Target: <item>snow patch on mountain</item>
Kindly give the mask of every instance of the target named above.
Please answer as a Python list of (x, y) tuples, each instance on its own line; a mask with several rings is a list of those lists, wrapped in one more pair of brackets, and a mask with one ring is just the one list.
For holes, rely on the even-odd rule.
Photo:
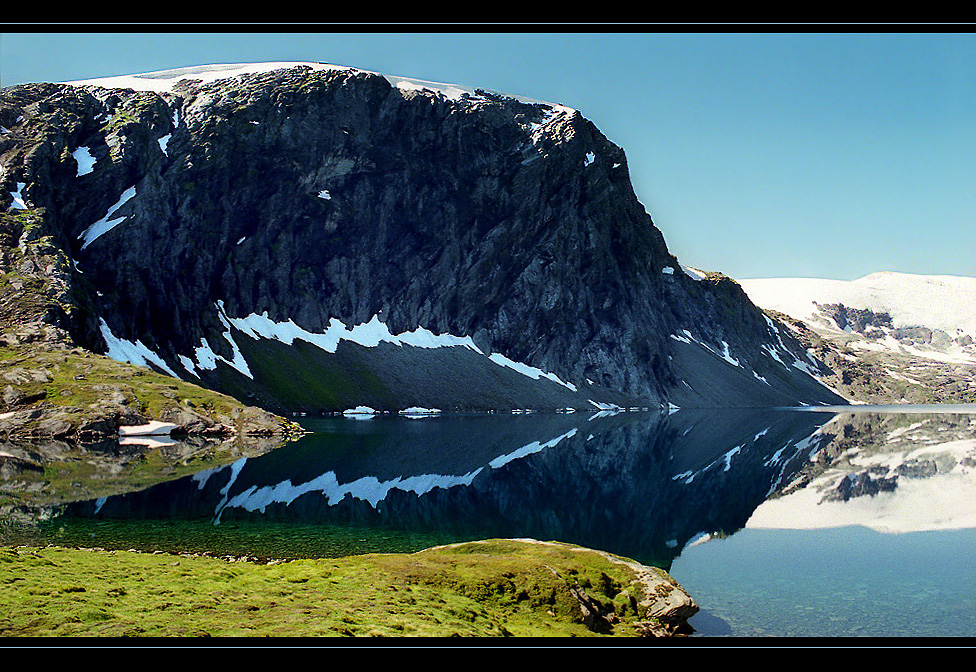
[[(213, 370), (219, 360), (252, 379), (254, 378), (234, 338), (234, 330), (256, 340), (263, 339), (276, 340), (290, 346), (297, 340), (302, 340), (334, 354), (341, 340), (353, 342), (365, 347), (375, 347), (382, 343), (423, 348), (464, 347), (482, 355), (486, 354), (475, 345), (471, 337), (462, 337), (449, 334), (436, 334), (422, 327), (399, 334), (392, 334), (388, 326), (375, 315), (367, 322), (350, 328), (334, 317), (323, 333), (313, 333), (299, 326), (291, 319), (281, 322), (272, 321), (265, 310), (261, 315), (253, 313), (243, 318), (228, 317), (222, 300), (215, 304), (220, 319), (227, 330), (221, 334), (231, 346), (233, 353), (232, 360), (216, 354), (206, 339), (201, 339), (201, 345), (194, 350), (193, 357), (180, 354), (178, 358), (184, 369), (195, 376), (197, 368)], [(152, 363), (175, 377), (179, 377), (160, 356), (139, 342), (134, 343), (115, 337), (102, 320), (102, 332), (109, 347), (108, 356), (114, 359), (144, 366)], [(574, 384), (563, 381), (553, 374), (511, 359), (499, 353), (489, 353), (486, 357), (496, 365), (506, 367), (535, 380), (545, 378), (575, 392), (577, 388)]]
[(111, 218), (122, 206), (136, 195), (136, 186), (131, 186), (121, 196), (116, 204), (109, 208), (109, 209), (104, 217), (87, 228), (78, 238), (83, 241), (82, 251), (98, 238), (114, 228), (127, 218), (125, 216), (113, 218)]
[(27, 209), (28, 207), (22, 193), (27, 184), (22, 182), (18, 182), (14, 191), (9, 192), (12, 199), (12, 202), (8, 209)]
[(178, 377), (160, 356), (151, 350), (140, 341), (132, 342), (114, 336), (104, 319), (100, 319), (100, 331), (108, 347), (107, 356), (112, 359), (137, 365), (147, 367), (152, 364), (165, 371), (174, 377)]
[(88, 147), (80, 147), (72, 153), (72, 156), (76, 162), (78, 167), (77, 172), (77, 176), (82, 176), (93, 172), (94, 165), (96, 160), (92, 155)]

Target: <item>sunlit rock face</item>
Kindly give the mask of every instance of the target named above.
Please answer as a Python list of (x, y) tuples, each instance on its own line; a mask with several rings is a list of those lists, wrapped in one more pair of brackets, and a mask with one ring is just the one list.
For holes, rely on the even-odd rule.
[(577, 111), (556, 105), (316, 64), (220, 66), (69, 85), (39, 84), (5, 88), (0, 103), (0, 207), (32, 209), (73, 261), (72, 284), (85, 295), (67, 327), (85, 347), (212, 387), (273, 410), (321, 412), (364, 406), (383, 411), (416, 406), (449, 410), (631, 406), (759, 406), (840, 401), (814, 378), (826, 372), (781, 326), (752, 305), (737, 284), (721, 275), (696, 273), (678, 263), (632, 190), (624, 152)]
[(792, 320), (791, 326), (832, 370), (823, 381), (847, 398), (868, 403), (976, 403), (976, 277), (878, 272), (850, 281), (804, 278), (774, 278), (743, 280), (741, 284), (755, 304)]

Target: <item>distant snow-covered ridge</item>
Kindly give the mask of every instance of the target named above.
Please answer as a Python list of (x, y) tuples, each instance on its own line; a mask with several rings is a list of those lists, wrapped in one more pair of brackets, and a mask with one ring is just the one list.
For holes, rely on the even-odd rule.
[[(69, 81), (61, 83), (76, 86), (91, 85), (109, 88), (126, 88), (138, 91), (171, 92), (178, 83), (185, 80), (195, 80), (206, 84), (247, 74), (260, 74), (272, 71), (306, 66), (316, 70), (336, 70), (367, 73), (382, 76), (394, 86), (401, 90), (429, 91), (439, 93), (452, 100), (458, 100), (464, 95), (477, 96), (475, 88), (449, 83), (442, 83), (372, 72), (352, 67), (315, 62), (260, 62), (258, 63), (216, 64), (191, 66), (152, 72)], [(558, 111), (573, 113), (574, 109), (517, 95), (500, 94), (523, 102), (546, 105)]]
[[(764, 309), (777, 311), (803, 322), (822, 333), (845, 332), (854, 335), (850, 327), (840, 328), (822, 307), (831, 304), (842, 304), (847, 308), (887, 314), (891, 319), (891, 328), (881, 327), (857, 347), (901, 351), (915, 356), (950, 361), (973, 361), (976, 357), (976, 278), (944, 275), (935, 276), (889, 272), (879, 272), (851, 281), (808, 278), (785, 278), (751, 279), (738, 281), (753, 303)], [(898, 337), (897, 331), (913, 327), (944, 332), (943, 343), (938, 345), (935, 340), (920, 346)]]
[(752, 301), (760, 307), (777, 311), (806, 322), (819, 314), (816, 304), (841, 303), (850, 308), (865, 309), (889, 314), (895, 327), (922, 326), (942, 330), (954, 336), (959, 332), (976, 337), (976, 278), (959, 276), (909, 274), (890, 272), (879, 272), (851, 281), (808, 278), (787, 278), (747, 279), (738, 281)]

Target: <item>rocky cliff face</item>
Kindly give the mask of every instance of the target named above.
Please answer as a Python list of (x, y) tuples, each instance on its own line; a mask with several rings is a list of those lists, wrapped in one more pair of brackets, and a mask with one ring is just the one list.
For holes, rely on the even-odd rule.
[(79, 345), (220, 390), (273, 410), (331, 411), (361, 404), (388, 411), (418, 405), (449, 410), (656, 405), (759, 405), (834, 402), (839, 399), (809, 375), (825, 372), (789, 334), (750, 303), (736, 283), (719, 275), (693, 274), (678, 263), (632, 191), (624, 152), (575, 110), (484, 92), (446, 91), (345, 68), (296, 65), (266, 72), (245, 72), (210, 82), (163, 74), (142, 78), (154, 91), (87, 85), (38, 84), (6, 88), (0, 97), (0, 209), (28, 211), (73, 262), (68, 277), (76, 309), (51, 316)]

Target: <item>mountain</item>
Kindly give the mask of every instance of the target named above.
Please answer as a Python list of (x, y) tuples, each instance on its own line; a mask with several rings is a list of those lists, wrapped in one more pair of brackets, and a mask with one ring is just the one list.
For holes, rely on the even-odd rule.
[(753, 305), (737, 283), (719, 273), (698, 273), (679, 264), (632, 190), (625, 153), (576, 110), (529, 99), (315, 63), (206, 66), (70, 84), (40, 83), (3, 88), (0, 103), (0, 205), (8, 233), (7, 268), (41, 242), (67, 261), (46, 275), (58, 286), (41, 321), (63, 330), (70, 344), (210, 388), (274, 412), (334, 412), (359, 406), (388, 412), (420, 406), (444, 411), (686, 406), (761, 406), (833, 403), (841, 400), (817, 379), (829, 373), (788, 330)]
[(909, 402), (976, 403), (976, 278), (956, 276), (931, 276), (880, 271), (852, 281), (800, 278), (749, 279), (739, 281), (753, 303), (791, 319), (797, 336), (834, 370), (823, 381), (849, 398), (872, 403)]

